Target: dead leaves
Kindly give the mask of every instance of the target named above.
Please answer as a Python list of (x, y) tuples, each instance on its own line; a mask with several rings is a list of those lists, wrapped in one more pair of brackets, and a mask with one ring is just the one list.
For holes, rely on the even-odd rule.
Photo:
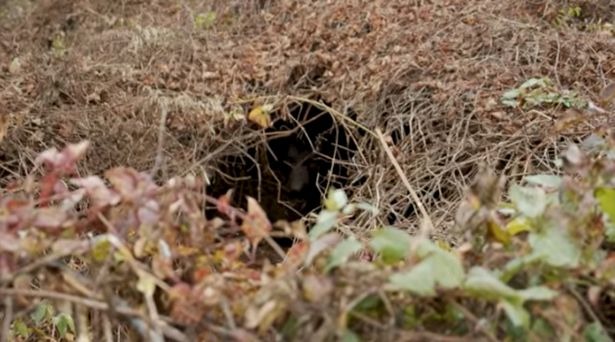
[(599, 96), (601, 105), (606, 107), (606, 106), (615, 101), (615, 82), (612, 82), (602, 90)]

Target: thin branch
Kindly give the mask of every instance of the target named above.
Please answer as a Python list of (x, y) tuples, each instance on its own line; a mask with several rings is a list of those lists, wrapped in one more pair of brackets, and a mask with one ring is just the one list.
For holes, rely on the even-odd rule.
[(13, 298), (8, 296), (4, 298), (4, 305), (5, 309), (4, 316), (0, 338), (0, 342), (9, 342), (10, 328), (13, 318)]
[(397, 171), (398, 175), (409, 192), (413, 200), (416, 204), (423, 217), (423, 223), (422, 227), (421, 234), (424, 238), (428, 238), (430, 232), (434, 230), (434, 226), (432, 221), (423, 204), (418, 195), (410, 183), (403, 170), (395, 158), (386, 141), (380, 129), (376, 127), (376, 133), (383, 148), (391, 162)]

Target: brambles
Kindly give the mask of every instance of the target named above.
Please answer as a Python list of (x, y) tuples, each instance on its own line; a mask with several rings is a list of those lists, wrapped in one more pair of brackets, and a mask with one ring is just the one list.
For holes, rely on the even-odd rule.
[[(40, 159), (47, 165), (40, 176), (29, 180), (36, 187), (9, 193), (2, 198), (0, 268), (4, 311), (10, 309), (10, 335), (65, 338), (85, 333), (73, 321), (89, 310), (109, 318), (115, 315), (128, 317), (129, 326), (141, 336), (185, 340), (185, 327), (204, 329), (219, 337), (256, 335), (266, 339), (278, 334), (299, 339), (318, 330), (323, 337), (348, 336), (361, 340), (379, 332), (361, 329), (363, 315), (397, 329), (427, 329), (433, 333), (471, 336), (562, 339), (601, 336), (611, 323), (610, 312), (602, 310), (601, 296), (612, 296), (613, 253), (606, 242), (612, 240), (615, 196), (615, 146), (611, 138), (591, 137), (592, 152), (573, 146), (562, 157), (565, 176), (538, 175), (526, 177), (522, 185), (511, 185), (507, 198), (485, 207), (478, 198), (490, 198), (490, 194), (469, 193), (466, 199), (475, 205), (459, 207), (483, 219), (460, 222), (463, 228), (483, 237), (454, 247), (436, 244), (392, 227), (383, 227), (364, 240), (345, 233), (357, 211), (373, 210), (368, 204), (354, 205), (341, 190), (331, 190), (310, 236), (297, 234), (298, 241), (288, 252), (286, 261), (270, 265), (267, 253), (253, 254), (268, 247), (257, 242), (269, 238), (274, 231), (259, 203), (249, 198), (247, 212), (234, 207), (225, 197), (217, 199), (201, 194), (204, 183), (194, 177), (175, 178), (160, 186), (143, 174), (126, 167), (107, 171), (106, 181), (95, 176), (70, 178), (88, 146), (86, 142), (42, 153)], [(440, 326), (432, 326), (432, 314), (442, 309), (441, 303), (458, 313), (442, 320)], [(577, 325), (563, 330), (558, 323), (573, 314), (571, 304), (587, 308), (576, 315)], [(220, 218), (206, 218), (201, 207), (206, 202), (216, 204)], [(314, 325), (321, 319), (339, 321), (334, 325)], [(486, 319), (479, 330), (474, 329), (476, 317)], [(477, 187), (478, 191), (489, 191), (497, 187)]]

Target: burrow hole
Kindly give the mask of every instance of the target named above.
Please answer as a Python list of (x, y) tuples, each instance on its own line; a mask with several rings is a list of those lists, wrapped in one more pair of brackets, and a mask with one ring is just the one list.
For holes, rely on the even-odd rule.
[[(326, 190), (331, 187), (346, 188), (352, 158), (356, 150), (356, 146), (343, 126), (328, 112), (308, 103), (287, 104), (287, 116), (280, 113), (273, 113), (272, 118), (279, 118), (265, 132), (265, 138), (262, 142), (238, 155), (226, 156), (217, 166), (224, 177), (216, 177), (216, 181), (209, 187), (213, 195), (218, 196), (233, 188), (234, 205), (245, 208), (247, 204), (246, 196), (250, 196), (258, 200), (272, 222), (279, 220), (292, 221), (303, 217), (313, 211), (320, 209)], [(349, 116), (355, 116), (352, 111)]]

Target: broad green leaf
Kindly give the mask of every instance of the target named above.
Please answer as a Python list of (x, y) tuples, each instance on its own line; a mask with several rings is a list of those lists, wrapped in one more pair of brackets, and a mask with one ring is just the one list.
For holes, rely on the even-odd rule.
[(546, 195), (543, 189), (536, 187), (521, 187), (517, 185), (512, 185), (509, 191), (509, 195), (512, 201), (520, 212), (524, 215), (532, 218), (537, 217), (544, 213), (547, 203)]
[(487, 223), (487, 227), (490, 234), (492, 238), (493, 238), (497, 241), (505, 245), (507, 245), (510, 243), (511, 237), (510, 233), (493, 220), (489, 219), (486, 223)]
[(334, 211), (324, 210), (319, 213), (317, 218), (316, 223), (309, 232), (310, 240), (314, 241), (327, 232), (333, 228), (337, 224), (338, 213)]
[(429, 263), (421, 262), (410, 270), (406, 272), (393, 274), (390, 278), (389, 283), (393, 289), (397, 289), (406, 290), (422, 296), (431, 296), (435, 295), (435, 290), (436, 282), (434, 274), (431, 271)]
[(536, 316), (533, 320), (531, 330), (531, 334), (535, 335), (537, 341), (544, 340), (552, 340), (557, 336), (553, 328), (546, 320)]
[(98, 262), (103, 262), (108, 258), (109, 254), (111, 251), (111, 243), (107, 240), (97, 240), (92, 249), (91, 250), (91, 254), (93, 259)]
[(30, 316), (36, 325), (38, 325), (44, 321), (52, 317), (54, 311), (52, 306), (47, 302), (41, 302), (41, 303), (37, 305), (34, 311)]
[(54, 317), (53, 319), (53, 323), (62, 338), (66, 336), (66, 333), (70, 331), (71, 333), (75, 333), (75, 328), (73, 318), (69, 315), (64, 313), (60, 313), (60, 314)]
[(539, 301), (546, 301), (554, 299), (558, 294), (557, 292), (548, 288), (544, 286), (536, 286), (538, 287), (533, 287), (521, 290), (518, 291), (519, 295), (523, 298), (524, 301), (528, 301), (532, 300)]
[(502, 95), (502, 96), (500, 101), (506, 106), (511, 107), (515, 107), (519, 105), (519, 103), (517, 100), (521, 92), (517, 89), (512, 89), (507, 91)]
[(615, 223), (615, 188), (599, 187), (595, 192), (595, 196), (599, 203), (602, 210), (608, 217), (611, 223)]
[(549, 188), (559, 188), (562, 182), (562, 178), (558, 176), (545, 174), (539, 174), (537, 175), (532, 175), (524, 177), (524, 180), (530, 184), (534, 185), (538, 185)]
[(508, 107), (516, 107), (520, 104), (519, 103), (517, 100), (511, 99), (503, 99), (501, 100), (502, 104), (503, 104)]
[(553, 267), (567, 267), (574, 268), (578, 266), (581, 256), (581, 250), (575, 244), (570, 237), (568, 233), (558, 226), (547, 226), (542, 231), (531, 233), (528, 240), (532, 250), (532, 254)]
[(463, 280), (464, 272), (461, 262), (455, 255), (438, 247), (428, 240), (423, 240), (418, 244), (417, 254), (422, 260), (409, 271), (397, 273), (392, 275), (389, 280), (390, 288), (405, 290), (424, 296), (433, 296), (437, 286), (448, 289), (460, 286)]
[(585, 327), (583, 334), (586, 342), (611, 342), (613, 341), (603, 327), (599, 322), (593, 322)]
[(511, 100), (517, 98), (520, 94), (519, 90), (517, 89), (512, 89), (507, 91), (502, 94), (502, 98), (507, 100)]
[(339, 189), (330, 190), (324, 204), (326, 209), (332, 211), (337, 212), (343, 209), (348, 203), (348, 198), (346, 194), (343, 190)]
[(27, 326), (21, 319), (16, 319), (13, 323), (13, 331), (15, 335), (25, 338), (29, 337), (32, 331), (32, 329)]
[(341, 341), (344, 342), (360, 342), (361, 340), (359, 336), (351, 330), (347, 329), (348, 330), (345, 330), (341, 338)]
[(336, 246), (341, 238), (339, 234), (332, 232), (334, 233), (329, 233), (322, 236), (310, 242), (308, 252), (305, 258), (305, 266), (311, 265), (312, 261), (321, 253), (325, 250), (334, 246)]
[(337, 245), (331, 254), (327, 265), (325, 271), (326, 272), (342, 264), (346, 263), (350, 256), (361, 250), (362, 244), (353, 237), (350, 237)]
[(551, 81), (547, 78), (531, 78), (526, 81), (518, 88), (523, 89), (524, 89), (536, 87), (542, 87), (540, 88), (548, 87), (551, 83)]
[(509, 318), (513, 325), (518, 326), (525, 327), (529, 327), (530, 318), (528, 313), (523, 307), (521, 303), (513, 302), (506, 300), (501, 300), (500, 304), (507, 316)]
[(439, 247), (429, 240), (421, 240), (418, 245), (417, 252), (418, 256), (423, 259), (423, 262), (429, 263), (432, 268), (436, 281), (441, 287), (448, 288), (452, 288), (460, 286), (465, 275), (462, 263), (458, 256)]
[(411, 243), (411, 238), (408, 233), (399, 229), (392, 227), (386, 227), (373, 233), (371, 241), (369, 243), (373, 250), (381, 255), (383, 261), (387, 263), (393, 263), (405, 259), (410, 251)]
[(522, 298), (516, 290), (504, 283), (487, 269), (480, 267), (473, 267), (469, 272), (466, 280), (464, 286), (465, 289), (473, 293), (478, 297), (490, 300), (499, 300), (504, 299), (522, 302)]
[(336, 225), (338, 213), (334, 211), (324, 210), (319, 213), (316, 219), (316, 224), (312, 228), (309, 233), (310, 237), (310, 240), (314, 241), (324, 234), (328, 232)]
[(608, 222), (606, 223), (605, 234), (608, 242), (612, 243), (615, 242), (615, 223)]
[(508, 262), (501, 271), (497, 274), (499, 279), (505, 282), (509, 281), (511, 279), (526, 266), (540, 260), (540, 256), (529, 254), (531, 255), (524, 255), (513, 259)]
[(523, 232), (527, 232), (532, 231), (532, 227), (531, 223), (527, 218), (523, 217), (518, 217), (508, 222), (506, 226), (506, 230), (509, 234), (513, 236)]

